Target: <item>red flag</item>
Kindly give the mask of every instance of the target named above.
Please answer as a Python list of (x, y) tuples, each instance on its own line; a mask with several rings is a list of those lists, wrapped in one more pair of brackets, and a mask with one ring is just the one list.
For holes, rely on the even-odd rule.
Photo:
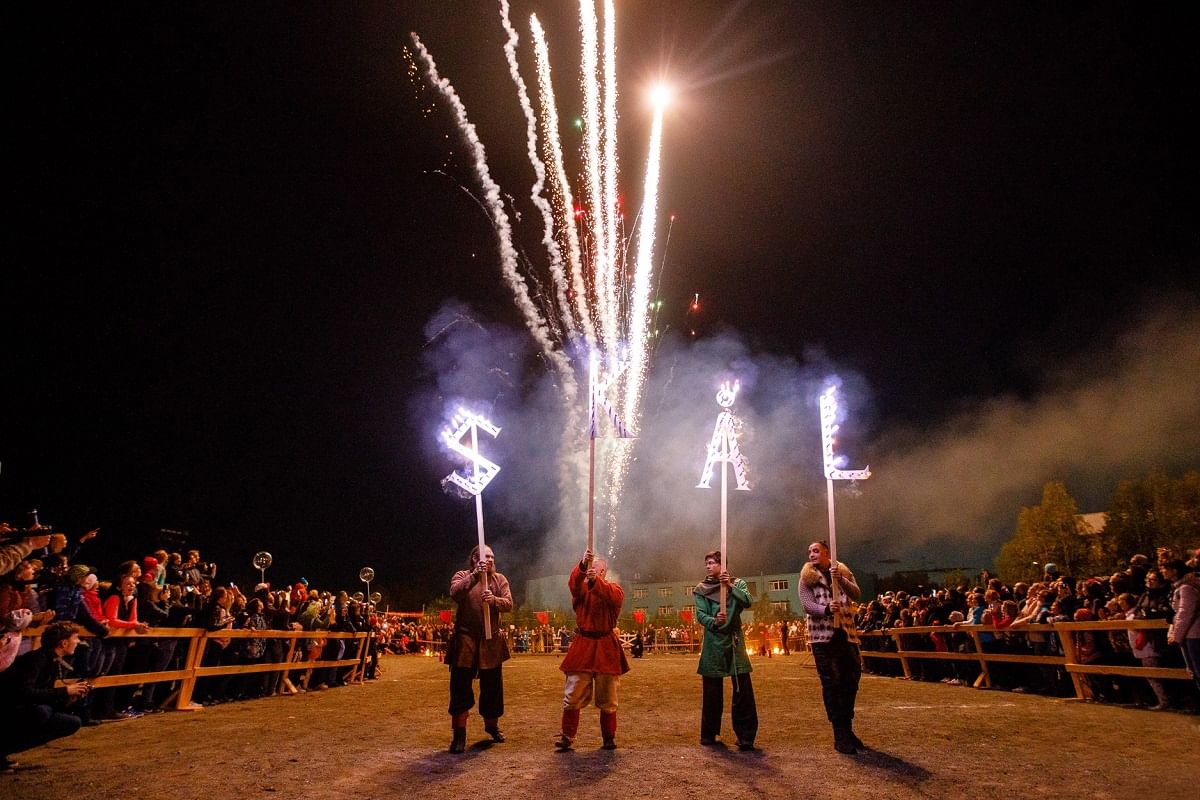
[(452, 620), (452, 611), (448, 609), (439, 612), (439, 616), (442, 622), (446, 624), (450, 624)]
[(689, 608), (685, 608), (680, 610), (679, 615), (682, 620), (686, 623), (690, 624), (693, 619), (693, 609)]
[(633, 611), (633, 617), (635, 621), (638, 625), (644, 624), (645, 618), (645, 612), (641, 610)]
[(547, 611), (536, 611), (536, 617), (540, 625), (549, 625), (549, 616)]

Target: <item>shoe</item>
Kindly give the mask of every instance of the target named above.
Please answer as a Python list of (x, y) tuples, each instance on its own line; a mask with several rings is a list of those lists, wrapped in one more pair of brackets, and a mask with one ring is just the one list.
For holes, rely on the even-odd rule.
[(559, 752), (564, 752), (572, 749), (572, 739), (564, 734), (560, 734), (560, 736), (554, 740), (554, 745)]
[(617, 747), (614, 737), (604, 737), (602, 747), (602, 749), (607, 750), (615, 750)]
[(492, 742), (497, 743), (504, 743), (506, 739), (502, 731), (497, 727), (485, 727), (485, 731), (491, 738)]
[(142, 717), (143, 713), (130, 708), (127, 708), (117, 713), (117, 717), (121, 719), (134, 719)]
[(449, 748), (449, 752), (455, 754), (465, 753), (466, 731), (465, 727), (459, 728), (453, 728), (452, 742)]
[(102, 723), (98, 720), (93, 718), (81, 719), (81, 726), (92, 727), (98, 726)]
[(836, 728), (835, 732), (834, 747), (837, 752), (848, 755), (853, 755), (857, 754), (857, 748), (850, 732), (848, 728)]
[(858, 750), (867, 748), (860, 738), (856, 735), (852, 729), (848, 730), (848, 735), (850, 740)]
[(757, 750), (757, 749), (753, 742), (745, 741), (738, 741), (737, 746), (738, 750), (744, 752)]
[(1159, 703), (1154, 705), (1146, 707), (1146, 710), (1151, 711), (1161, 711), (1166, 710), (1170, 707), (1166, 704), (1162, 703)]
[(713, 746), (718, 743), (716, 737), (706, 736), (700, 736), (700, 744), (704, 746)]

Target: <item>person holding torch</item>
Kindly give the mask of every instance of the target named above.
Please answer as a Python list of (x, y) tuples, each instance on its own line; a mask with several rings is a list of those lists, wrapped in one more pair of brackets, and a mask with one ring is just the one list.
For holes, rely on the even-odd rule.
[[(453, 635), (448, 645), (445, 660), (450, 669), (450, 700), (448, 712), (452, 718), (452, 742), (448, 752), (461, 754), (465, 751), (466, 725), (470, 710), (475, 704), (473, 680), (479, 676), (479, 712), (483, 716), (485, 731), (494, 743), (502, 743), (506, 739), (497, 724), (504, 711), (501, 666), (511, 655), (500, 625), (500, 613), (512, 611), (513, 603), (509, 582), (506, 577), (496, 571), (494, 554), (491, 548), (475, 546), (470, 555), (467, 569), (456, 572), (450, 583), (450, 596), (458, 604)], [(485, 613), (490, 617), (493, 636), (486, 639), (483, 622)]]
[[(717, 745), (723, 711), (723, 679), (729, 675), (733, 685), (731, 719), (739, 750), (753, 752), (758, 725), (757, 711), (750, 675), (752, 668), (747, 653), (740, 614), (754, 603), (744, 579), (734, 579), (722, 567), (721, 551), (714, 551), (705, 555), (706, 578), (694, 588), (696, 620), (704, 629), (701, 655), (697, 671), (702, 677), (702, 708), (700, 744), (708, 746)], [(722, 611), (720, 598), (723, 587), (727, 596), (727, 607)]]
[(843, 562), (832, 564), (829, 546), (825, 541), (812, 542), (808, 548), (808, 561), (801, 570), (799, 582), (799, 596), (806, 612), (808, 637), (821, 683), (824, 703), (828, 718), (834, 728), (834, 747), (840, 753), (853, 755), (864, 746), (852, 729), (856, 696), (861, 675), (861, 660), (852, 604), (860, 598), (860, 590), (852, 573)]
[(620, 677), (630, 668), (615, 629), (624, 599), (624, 592), (618, 584), (608, 581), (606, 560), (597, 559), (589, 548), (573, 569), (568, 581), (578, 628), (560, 668), (566, 674), (560, 735), (553, 744), (560, 750), (569, 750), (577, 732), (581, 710), (593, 700), (600, 711), (600, 725), (604, 749), (616, 749), (615, 736), (617, 725), (617, 694)]

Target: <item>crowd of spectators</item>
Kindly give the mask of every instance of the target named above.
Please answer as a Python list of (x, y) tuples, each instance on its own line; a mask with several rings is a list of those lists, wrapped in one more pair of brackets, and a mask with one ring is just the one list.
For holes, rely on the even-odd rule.
[[(201, 666), (283, 663), (291, 645), (285, 638), (221, 637), (225, 630), (370, 631), (364, 679), (379, 675), (378, 653), (440, 655), (453, 629), (450, 623), (378, 613), (362, 597), (313, 589), (303, 579), (279, 591), (262, 582), (248, 594), (217, 577), (217, 566), (194, 549), (181, 553), (160, 550), (119, 564), (111, 574), (101, 575), (81, 558), (81, 550), (99, 534), (93, 529), (72, 544), (64, 534), (33, 527), (20, 531), (0, 522), (0, 707), (9, 709), (10, 719), (0, 729), (0, 772), (14, 768), (8, 756), (103, 721), (127, 719), (161, 711), (172, 694), (172, 681), (91, 689), (91, 681), (100, 676), (170, 671), (181, 668), (186, 639), (154, 633), (156, 629), (202, 628), (208, 631)], [(981, 583), (910, 593), (889, 591), (859, 608), (858, 625), (865, 632), (936, 626), (933, 633), (899, 634), (905, 650), (973, 653), (976, 645), (968, 625), (992, 626), (977, 635), (983, 652), (1028, 655), (1062, 655), (1059, 635), (1045, 628), (1021, 629), (1070, 621), (1164, 619), (1170, 628), (1073, 631), (1071, 640), (1077, 663), (1188, 668), (1193, 682), (1096, 675), (1083, 675), (1089, 696), (1100, 701), (1140, 704), (1153, 709), (1200, 707), (1200, 580), (1196, 552), (1187, 561), (1160, 549), (1154, 562), (1144, 554), (1131, 557), (1127, 567), (1109, 576), (1075, 578), (1046, 563), (1041, 581), (1009, 585), (983, 574)], [(347, 638), (313, 637), (299, 640), (292, 652), (293, 669), (203, 677), (197, 683), (192, 700), (206, 705), (270, 695), (284, 690), (310, 691), (344, 684), (353, 667), (304, 668), (303, 663), (358, 658), (357, 642)], [(1059, 665), (989, 662), (989, 677), (994, 688), (1066, 696), (1074, 693), (1071, 679)], [(631, 653), (690, 651), (694, 638), (691, 626), (638, 625), (627, 633)], [(511, 626), (505, 631), (516, 653), (566, 653), (573, 631), (566, 626)], [(767, 657), (803, 645), (802, 629), (796, 621), (748, 626), (746, 648)], [(970, 686), (980, 674), (976, 660), (909, 659), (912, 679)], [(882, 674), (898, 674), (898, 661), (870, 655), (895, 646), (891, 636), (864, 637), (865, 669)], [(40, 648), (33, 650), (27, 630), (40, 631)], [(113, 630), (127, 630), (133, 635), (111, 636)]]
[[(1168, 550), (1159, 550), (1154, 561), (1146, 555), (1133, 555), (1124, 568), (1110, 575), (1076, 578), (1065, 574), (1053, 563), (1044, 564), (1042, 580), (1008, 585), (985, 574), (980, 584), (916, 592), (888, 592), (859, 608), (859, 630), (890, 632), (916, 627), (945, 628), (931, 633), (899, 634), (903, 650), (976, 653), (969, 625), (992, 626), (998, 630), (977, 633), (980, 646), (985, 653), (1045, 656), (1063, 656), (1060, 635), (1044, 628), (1022, 630), (1030, 625), (1112, 620), (1166, 620), (1170, 628), (1072, 631), (1076, 663), (1122, 666), (1187, 667), (1193, 682), (1086, 674), (1081, 677), (1089, 697), (1098, 701), (1140, 705), (1156, 710), (1198, 707), (1200, 676), (1196, 661), (1200, 646), (1200, 582), (1195, 551), (1187, 561)], [(993, 688), (1065, 696), (1075, 693), (1069, 676), (1060, 666), (989, 661), (988, 672)], [(981, 671), (977, 660), (909, 659), (911, 679), (972, 686)], [(879, 674), (898, 675), (901, 667), (895, 659), (870, 657), (871, 651), (896, 650), (892, 636), (864, 637), (865, 669)]]
[[(91, 689), (91, 682), (101, 676), (181, 670), (188, 638), (155, 634), (156, 629), (204, 628), (207, 632), (201, 666), (283, 663), (292, 641), (284, 638), (221, 637), (219, 632), (237, 630), (370, 631), (364, 679), (378, 675), (378, 642), (386, 627), (370, 603), (344, 592), (320, 591), (301, 580), (281, 591), (261, 582), (248, 595), (233, 583), (218, 580), (216, 564), (203, 559), (198, 549), (178, 553), (161, 550), (121, 563), (108, 575), (87, 564), (80, 553), (99, 533), (93, 529), (71, 544), (66, 535), (35, 526), (19, 530), (0, 522), (0, 706), (11, 714), (0, 728), (0, 772), (13, 769), (8, 756), (91, 725), (161, 712), (175, 687), (168, 681)], [(304, 668), (303, 662), (357, 658), (359, 642), (349, 638), (315, 637), (298, 639), (291, 658), (299, 664), (296, 669), (204, 677), (197, 681), (192, 702), (212, 704), (271, 695), (283, 690), (308, 691), (343, 685), (353, 667)], [(40, 647), (34, 650), (29, 632), (40, 633)], [(130, 635), (112, 636), (115, 630), (129, 631)]]

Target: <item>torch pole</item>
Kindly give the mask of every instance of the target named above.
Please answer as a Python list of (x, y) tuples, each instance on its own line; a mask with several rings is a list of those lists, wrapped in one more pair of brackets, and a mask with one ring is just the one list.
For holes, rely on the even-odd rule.
[(595, 457), (596, 441), (593, 436), (590, 441), (589, 476), (589, 492), (587, 549), (592, 552), (594, 543), (594, 503), (595, 491), (594, 487), (595, 481)]
[[(837, 564), (836, 549), (836, 532), (834, 498), (834, 480), (827, 477), (827, 498), (829, 529), (829, 543), (831, 572), (830, 591), (832, 601), (838, 601), (838, 590), (837, 581), (832, 578), (832, 569)], [(834, 627), (840, 627), (840, 614), (834, 614), (832, 622)]]
[[(721, 556), (721, 570), (723, 574), (726, 570), (727, 565), (727, 461), (721, 461), (721, 536), (720, 540)], [(720, 585), (720, 609), (721, 613), (726, 613), (726, 587), (723, 581)]]
[[(480, 560), (484, 559), (485, 541), (482, 501), (482, 491), (475, 495), (479, 556)], [(492, 637), (491, 620), (491, 605), (482, 601), (481, 608), (483, 618), (484, 638), (489, 641)], [(477, 429), (475, 425), (471, 425), (471, 448), (473, 453), (478, 453)], [(483, 590), (490, 589), (487, 569), (482, 574)], [(474, 468), (477, 475), (479, 471), (479, 466), (477, 461)]]

